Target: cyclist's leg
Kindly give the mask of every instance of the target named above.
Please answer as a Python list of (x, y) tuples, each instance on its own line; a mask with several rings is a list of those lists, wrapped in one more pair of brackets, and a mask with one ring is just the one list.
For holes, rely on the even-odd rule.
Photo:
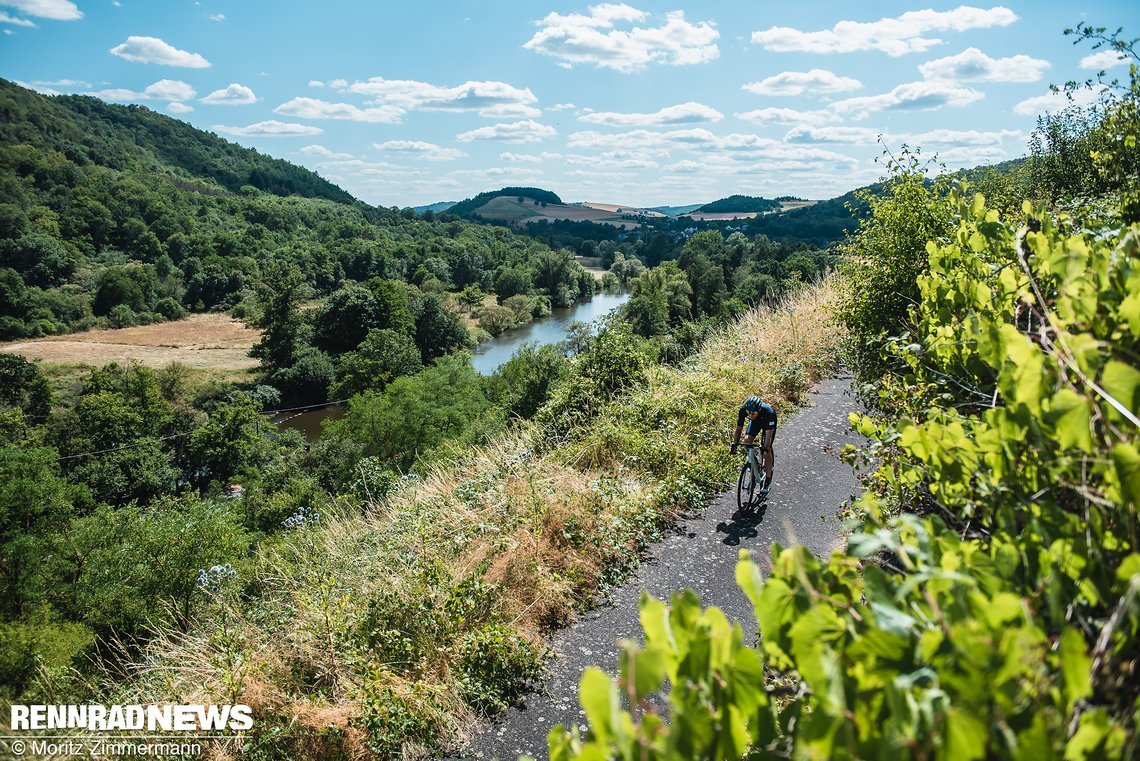
[(763, 440), (764, 444), (763, 448), (765, 477), (766, 478), (765, 489), (769, 488), (772, 482), (774, 465), (774, 446), (775, 428), (764, 432)]

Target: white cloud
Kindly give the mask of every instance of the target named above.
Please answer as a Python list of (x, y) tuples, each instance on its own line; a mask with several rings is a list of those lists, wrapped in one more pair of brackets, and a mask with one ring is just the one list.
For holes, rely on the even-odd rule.
[(216, 132), (241, 136), (254, 137), (286, 137), (315, 135), (324, 132), (321, 128), (313, 126), (293, 123), (285, 123), (274, 120), (269, 120), (242, 127), (238, 126), (214, 125), (211, 129)]
[(524, 179), (538, 181), (543, 175), (542, 171), (532, 167), (494, 167), (483, 169), (458, 170), (451, 172), (448, 176), (454, 179), (458, 179), (491, 181), (507, 179), (517, 181)]
[(241, 84), (233, 83), (226, 88), (217, 90), (202, 98), (201, 102), (213, 105), (247, 105), (257, 102), (257, 98), (251, 89)]
[(859, 89), (864, 85), (856, 79), (840, 76), (828, 70), (813, 69), (807, 72), (784, 72), (767, 78), (761, 81), (744, 84), (741, 89), (760, 95), (800, 95), (806, 92), (827, 93), (841, 92)]
[(49, 81), (38, 80), (31, 83), (36, 86), (73, 88), (75, 87), (89, 89), (94, 86), (92, 83), (80, 80), (62, 79), (63, 80)]
[(1071, 101), (1064, 92), (1052, 92), (1024, 100), (1016, 104), (1013, 109), (1015, 114), (1026, 116), (1036, 116), (1046, 113), (1058, 113), (1072, 105), (1081, 106), (1087, 106), (1098, 100), (1106, 89), (1102, 87), (1097, 89), (1084, 89), (1073, 91)]
[(398, 152), (416, 155), (427, 160), (436, 161), (454, 160), (466, 156), (465, 152), (455, 149), (442, 147), (436, 144), (422, 141), (406, 140), (392, 140), (373, 145), (373, 149)]
[(776, 27), (753, 33), (751, 41), (775, 52), (845, 53), (859, 51), (878, 50), (892, 56), (924, 51), (943, 43), (939, 38), (923, 36), (928, 33), (947, 31), (959, 32), (974, 29), (1009, 25), (1018, 19), (1013, 10), (1000, 6), (984, 9), (968, 6), (960, 6), (950, 11), (940, 12), (929, 9), (907, 12), (893, 18), (883, 18), (874, 22), (839, 21), (832, 29), (813, 32), (806, 32), (792, 28)]
[(1082, 58), (1079, 65), (1083, 69), (1096, 70), (1107, 69), (1126, 64), (1128, 60), (1127, 55), (1115, 50), (1106, 50), (1088, 55)]
[(850, 114), (855, 118), (860, 118), (868, 113), (886, 110), (932, 110), (944, 107), (962, 107), (973, 103), (983, 98), (984, 94), (976, 90), (957, 86), (946, 82), (931, 82), (921, 81), (899, 85), (889, 92), (879, 95), (845, 99), (831, 104), (831, 108), (840, 113)]
[(309, 87), (322, 88), (326, 86), (323, 81), (315, 80), (311, 80), (307, 83)]
[(222, 21), (225, 19), (225, 15), (221, 13), (216, 13), (218, 14), (213, 14), (208, 16), (209, 19), (213, 21)]
[(701, 122), (716, 122), (723, 119), (723, 114), (705, 105), (693, 101), (664, 108), (654, 113), (633, 113), (589, 112), (578, 117), (582, 122), (612, 126), (665, 126)]
[(571, 110), (577, 107), (572, 103), (559, 103), (550, 107), (549, 110), (556, 111), (567, 110)]
[(522, 154), (518, 154), (510, 152), (499, 153), (500, 160), (512, 163), (542, 163), (545, 159), (544, 155)]
[(1000, 145), (1007, 140), (1013, 140), (1019, 144), (1024, 144), (1027, 138), (1025, 134), (1019, 131), (1013, 130), (988, 131), (939, 129), (909, 136), (907, 141), (917, 145), (942, 144), (961, 146), (989, 146)]
[(316, 144), (303, 147), (299, 150), (300, 154), (313, 155), (331, 159), (346, 160), (354, 159), (353, 155), (346, 153), (336, 153), (324, 146)]
[(65, 21), (76, 20), (83, 18), (83, 14), (76, 5), (68, 0), (0, 0), (0, 5), (12, 7), (28, 15), (44, 19)]
[(789, 143), (798, 144), (832, 143), (849, 144), (874, 144), (882, 134), (880, 130), (870, 128), (850, 127), (819, 127), (797, 126), (792, 129), (785, 135), (784, 140)]
[(464, 112), (470, 111), (489, 118), (516, 118), (536, 116), (540, 113), (533, 105), (538, 101), (529, 88), (520, 88), (498, 81), (469, 81), (453, 87), (446, 87), (413, 80), (386, 80), (380, 76), (348, 85), (342, 81), (332, 83), (339, 89), (369, 97), (374, 104), (407, 110), (418, 109)]
[(456, 136), (462, 142), (469, 142), (475, 140), (496, 140), (505, 142), (516, 143), (538, 142), (556, 135), (557, 131), (552, 127), (538, 123), (532, 120), (525, 120), (511, 123), (501, 123), (464, 132)]
[(836, 117), (831, 112), (819, 110), (809, 111), (803, 111), (787, 108), (773, 108), (772, 107), (734, 114), (740, 119), (763, 125), (772, 123), (779, 124), (817, 124), (828, 121), (834, 121)]
[(167, 111), (176, 114), (182, 114), (194, 111), (193, 107), (180, 102), (172, 102), (167, 105)]
[(368, 162), (357, 159), (323, 161), (319, 167), (341, 171), (350, 171), (356, 174), (371, 176), (396, 176), (400, 177), (423, 174), (422, 172), (412, 171), (407, 167), (385, 162)]
[(157, 81), (140, 92), (124, 89), (114, 89), (86, 92), (85, 94), (108, 100), (125, 101), (152, 100), (179, 101), (191, 100), (196, 96), (196, 92), (192, 86), (182, 81), (165, 79)]
[(608, 169), (639, 169), (646, 168), (650, 169), (659, 167), (659, 163), (651, 158), (649, 153), (635, 151), (619, 150), (615, 151), (607, 151), (592, 155), (575, 155), (567, 156), (564, 160), (566, 164)]
[(127, 41), (109, 50), (112, 54), (132, 62), (149, 63), (188, 68), (208, 68), (211, 64), (201, 55), (177, 49), (159, 38), (140, 36), (129, 36)]
[(971, 82), (1009, 82), (1022, 83), (1039, 81), (1051, 64), (1047, 61), (1023, 55), (994, 59), (976, 48), (971, 47), (957, 55), (933, 60), (920, 65), (919, 70), (926, 80), (945, 80)]
[[(33, 22), (26, 19), (23, 19), (10, 16), (6, 13), (0, 12), (0, 23), (4, 23), (29, 28), (37, 28), (37, 25)], [(12, 30), (5, 30), (6, 32), (10, 32)]]
[(937, 160), (951, 169), (976, 166), (984, 164), (990, 164), (1005, 160), (1013, 157), (1008, 151), (998, 146), (987, 145), (985, 146), (962, 146), (937, 151), (936, 156)]
[(607, 134), (589, 131), (570, 134), (567, 143), (572, 147), (597, 151), (630, 152), (642, 156), (641, 167), (650, 156), (669, 156), (676, 150), (702, 155), (701, 163), (710, 171), (736, 172), (744, 162), (767, 161), (772, 170), (791, 167), (814, 166), (821, 162), (832, 162), (837, 165), (846, 165), (852, 161), (849, 157), (834, 152), (811, 147), (795, 146), (776, 140), (752, 134), (735, 133), (719, 136), (700, 128), (665, 132), (637, 130), (616, 134)]
[(654, 63), (681, 65), (705, 63), (719, 57), (719, 50), (715, 42), (720, 36), (711, 22), (688, 23), (680, 10), (666, 13), (664, 25), (656, 27), (634, 26), (628, 30), (614, 29), (615, 21), (636, 24), (647, 21), (649, 14), (626, 5), (602, 4), (590, 7), (588, 16), (578, 13), (566, 15), (552, 13), (536, 23), (541, 27), (523, 47), (558, 59), (566, 68), (578, 64), (590, 64), (623, 72), (639, 71)]
[(275, 108), (274, 112), (282, 115), (310, 119), (331, 119), (373, 123), (397, 124), (404, 111), (398, 108), (390, 106), (371, 107), (363, 109), (353, 104), (341, 103), (331, 103), (323, 100), (310, 98), (295, 98)]

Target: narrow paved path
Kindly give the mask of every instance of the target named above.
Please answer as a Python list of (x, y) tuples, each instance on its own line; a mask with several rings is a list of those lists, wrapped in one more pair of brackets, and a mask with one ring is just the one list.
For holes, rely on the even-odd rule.
[(525, 753), (539, 760), (547, 756), (546, 736), (553, 725), (578, 723), (586, 728), (577, 697), (579, 677), (584, 667), (595, 664), (612, 673), (616, 673), (619, 638), (640, 638), (637, 603), (643, 589), (661, 600), (686, 587), (696, 590), (703, 604), (719, 606), (730, 619), (751, 626), (752, 608), (734, 580), (739, 549), (750, 549), (755, 556), (766, 558), (773, 542), (805, 545), (822, 557), (842, 544), (841, 527), (835, 515), (840, 505), (858, 491), (852, 469), (838, 460), (837, 453), (844, 444), (857, 442), (856, 436), (848, 431), (847, 415), (858, 406), (850, 393), (850, 377), (825, 379), (810, 396), (809, 405), (782, 421), (776, 437), (776, 459), (772, 493), (759, 510), (745, 514), (737, 511), (735, 489), (717, 496), (700, 516), (684, 520), (670, 536), (654, 547), (649, 558), (626, 584), (612, 593), (610, 605), (582, 614), (574, 624), (556, 635), (552, 643), (553, 655), (543, 693), (528, 696), (523, 704), (474, 732), (463, 758), (514, 760)]

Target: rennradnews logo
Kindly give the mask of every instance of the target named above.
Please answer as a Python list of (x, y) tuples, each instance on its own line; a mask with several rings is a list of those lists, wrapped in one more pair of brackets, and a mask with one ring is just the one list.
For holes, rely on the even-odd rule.
[(227, 730), (242, 731), (253, 727), (252, 710), (249, 705), (105, 705), (93, 704), (89, 705), (11, 705), (11, 727), (13, 731), (27, 730), (82, 729), (91, 732), (115, 731), (182, 732), (193, 732)]

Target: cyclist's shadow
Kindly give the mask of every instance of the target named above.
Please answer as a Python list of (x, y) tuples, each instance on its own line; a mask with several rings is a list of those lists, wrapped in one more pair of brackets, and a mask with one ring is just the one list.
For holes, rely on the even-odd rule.
[(722, 543), (731, 546), (738, 546), (743, 539), (755, 538), (758, 534), (757, 528), (762, 522), (767, 509), (767, 495), (760, 497), (749, 509), (738, 509), (733, 513), (728, 522), (720, 522), (717, 526), (717, 532), (725, 534)]

